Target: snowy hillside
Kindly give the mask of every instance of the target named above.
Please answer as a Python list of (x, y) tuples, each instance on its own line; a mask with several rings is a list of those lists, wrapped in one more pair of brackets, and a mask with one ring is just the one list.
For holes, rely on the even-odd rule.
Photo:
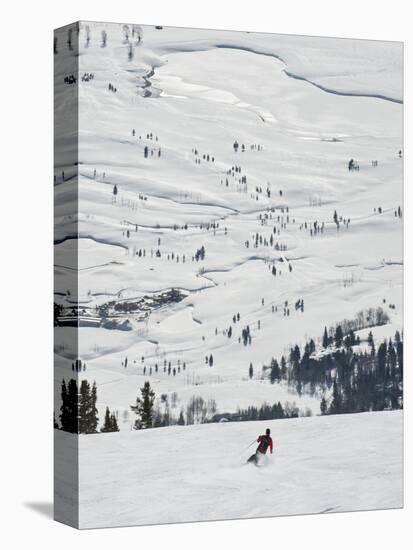
[[(81, 503), (79, 512), (81, 528), (221, 519), (395, 508), (403, 506), (402, 425), (400, 411), (299, 419), (283, 421), (230, 423), (116, 433), (103, 436), (80, 436), (81, 469), (80, 474)], [(242, 463), (249, 453), (245, 448), (267, 425), (271, 427), (275, 443), (275, 451), (262, 468)], [(75, 437), (60, 431), (57, 435), (68, 443)]]
[[(87, 364), (86, 378), (98, 381), (101, 412), (106, 404), (120, 412), (128, 409), (150, 371), (156, 394), (178, 392), (181, 407), (193, 393), (215, 399), (220, 413), (263, 401), (296, 400), (283, 386), (262, 383), (262, 367), (308, 337), (319, 338), (324, 327), (354, 316), (359, 310), (382, 305), (384, 299), (391, 319), (389, 335), (402, 327), (402, 220), (394, 214), (402, 200), (402, 162), (397, 153), (402, 145), (402, 105), (383, 99), (335, 95), (286, 75), (286, 68), (323, 85), (328, 78), (337, 85), (337, 90), (400, 98), (400, 74), (400, 44), (167, 28), (138, 27), (140, 34), (126, 40), (122, 25), (85, 23), (80, 26), (80, 136), (79, 299), (81, 325), (78, 356)], [(64, 263), (71, 240), (56, 245), (57, 281), (64, 295), (68, 290)], [(70, 328), (55, 331), (62, 378), (75, 357), (65, 357)], [(153, 299), (173, 288), (183, 293), (181, 301), (153, 308)], [(65, 193), (69, 184), (60, 177), (65, 165), (56, 167), (57, 192)], [(238, 340), (247, 324), (252, 332), (252, 346), (244, 347)], [(301, 405), (318, 412), (320, 404), (307, 396)], [(62, 217), (58, 230), (64, 240), (71, 229)], [(131, 304), (131, 314), (113, 310), (117, 302)], [(176, 368), (177, 376), (163, 375), (164, 361)], [(361, 170), (349, 172), (348, 159), (355, 158)], [(70, 308), (74, 301), (67, 295), (55, 300)], [(204, 246), (205, 259), (193, 262), (193, 255)], [(343, 221), (339, 232), (333, 220), (334, 210)], [(323, 225), (323, 233), (312, 234), (313, 222)], [(206, 367), (204, 358), (213, 354), (214, 368)], [(115, 314), (102, 321), (102, 306)], [(304, 301), (304, 311), (293, 309), (298, 299)], [(235, 152), (233, 142), (246, 145), (246, 150)], [(255, 372), (252, 381), (247, 379), (250, 362)], [(101, 31), (107, 32), (107, 44), (102, 48)], [(58, 44), (58, 55), (65, 55), (65, 46)], [(231, 321), (239, 312), (240, 322)], [(230, 169), (239, 165), (239, 174)]]

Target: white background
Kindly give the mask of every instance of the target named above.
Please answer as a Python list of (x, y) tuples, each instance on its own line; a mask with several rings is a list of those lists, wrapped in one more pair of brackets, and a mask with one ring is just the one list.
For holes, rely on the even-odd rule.
[[(1, 336), (0, 367), (1, 371), (0, 494), (0, 540), (4, 538), (3, 548), (116, 548), (158, 548), (179, 549), (266, 548), (311, 550), (363, 548), (368, 549), (408, 548), (407, 535), (412, 510), (411, 479), (412, 442), (408, 405), (405, 414), (406, 491), (405, 510), (256, 520), (88, 531), (79, 532), (51, 521), (52, 499), (52, 237), (52, 145), (52, 29), (78, 19), (263, 31), (405, 41), (406, 90), (405, 121), (410, 119), (411, 79), (408, 74), (412, 35), (407, 2), (360, 0), (323, 1), (291, 0), (282, 2), (258, 0), (243, 3), (239, 0), (171, 0), (141, 1), (108, 0), (32, 1), (2, 3), (0, 22), (0, 89), (1, 99), (0, 136), (2, 144), (0, 155), (0, 218)], [(412, 222), (406, 221), (412, 196), (409, 165), (406, 160), (405, 187), (405, 244), (406, 282), (411, 276), (411, 254), (407, 248)], [(411, 375), (410, 321), (405, 315), (406, 357), (406, 401), (409, 406)], [(410, 127), (405, 122), (406, 153), (411, 147)], [(411, 292), (405, 284), (406, 312), (411, 311)]]

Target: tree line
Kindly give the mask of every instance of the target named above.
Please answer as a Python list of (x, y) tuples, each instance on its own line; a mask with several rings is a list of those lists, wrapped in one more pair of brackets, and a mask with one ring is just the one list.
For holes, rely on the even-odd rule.
[[(91, 434), (98, 433), (98, 428), (99, 420), (97, 406), (97, 392), (96, 381), (92, 385), (86, 380), (82, 380), (79, 387), (76, 380), (72, 378), (66, 383), (64, 379), (62, 380), (61, 389), (60, 426), (54, 419), (54, 427), (71, 433), (78, 433)], [(110, 432), (119, 431), (116, 414), (107, 407), (103, 425), (100, 430), (102, 432)]]

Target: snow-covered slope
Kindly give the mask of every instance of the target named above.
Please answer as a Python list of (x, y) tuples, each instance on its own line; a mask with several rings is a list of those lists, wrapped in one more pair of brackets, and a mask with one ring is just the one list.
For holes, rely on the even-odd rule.
[[(402, 411), (260, 422), (227, 423), (126, 432), (96, 436), (80, 436), (79, 448), (80, 456), (79, 486), (81, 498), (79, 511), (81, 528), (188, 521), (259, 517), (279, 515), (335, 512), (402, 507), (403, 500), (402, 433)], [(267, 427), (271, 428), (275, 443), (275, 452), (261, 468), (243, 463), (255, 447), (246, 450), (247, 445)], [(75, 437), (58, 431), (57, 437), (67, 444)]]

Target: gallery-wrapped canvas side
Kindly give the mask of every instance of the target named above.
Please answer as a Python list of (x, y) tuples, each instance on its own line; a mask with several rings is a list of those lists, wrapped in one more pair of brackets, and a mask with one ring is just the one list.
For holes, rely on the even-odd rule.
[(74, 527), (78, 526), (79, 513), (78, 498), (78, 435), (77, 418), (78, 396), (77, 390), (78, 372), (78, 227), (78, 113), (79, 109), (78, 94), (78, 24), (74, 23), (54, 31), (53, 53), (54, 59), (54, 266), (54, 427), (60, 429), (54, 429), (54, 516), (56, 520)]

